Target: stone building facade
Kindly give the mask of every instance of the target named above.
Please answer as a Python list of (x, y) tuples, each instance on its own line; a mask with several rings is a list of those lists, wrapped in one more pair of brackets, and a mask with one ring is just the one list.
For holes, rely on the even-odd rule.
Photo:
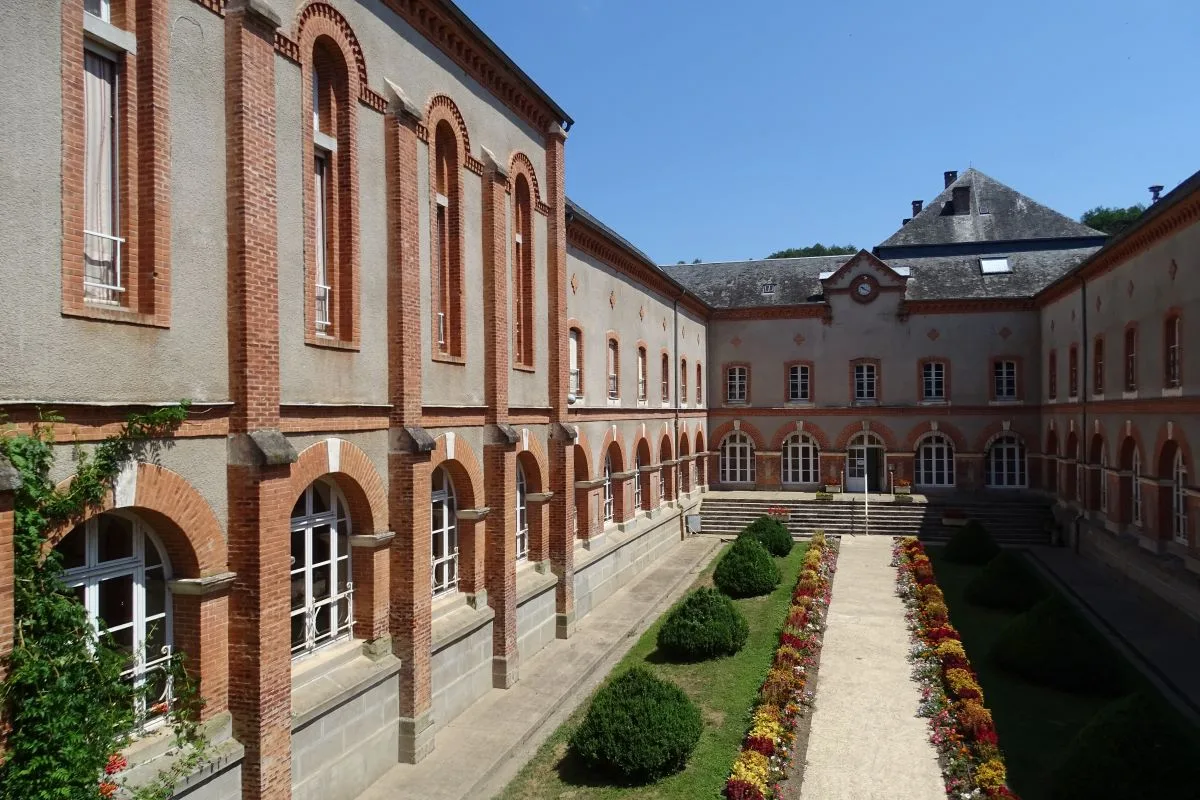
[[(1197, 569), (1192, 452), (1197, 377), (1187, 368), (1186, 327), (1196, 323), (1197, 178), (1163, 198), (1134, 229), (1111, 242), (975, 171), (947, 177), (944, 192), (876, 250), (847, 257), (662, 268), (564, 194), (569, 116), (448, 0), (33, 0), (19, 25), (0, 31), (0, 63), (25, 80), (5, 85), (7, 148), (0, 247), (11, 263), (0, 370), (0, 412), (24, 431), (47, 409), (59, 413), (56, 480), (71, 477), (72, 451), (114, 433), (128, 414), (190, 398), (192, 414), (169, 446), (123, 470), (103, 511), (55, 537), (87, 608), (141, 654), (133, 679), (152, 682), (161, 656), (182, 650), (198, 676), (219, 761), (189, 781), (181, 796), (200, 798), (353, 798), (398, 760), (418, 761), (435, 747), (439, 729), (488, 691), (516, 684), (527, 661), (680, 539), (709, 485), (755, 488), (880, 487), (896, 477), (935, 490), (1005, 488), (1052, 492), (1079, 516), (1090, 548), (1114, 562), (1173, 557)], [(0, 558), (0, 652), (12, 645), (11, 557)], [(12, 483), (0, 469), (0, 549), (12, 550)], [(162, 729), (135, 744), (130, 761), (152, 765), (165, 749)], [(1117, 355), (1133, 329), (1136, 359)]]

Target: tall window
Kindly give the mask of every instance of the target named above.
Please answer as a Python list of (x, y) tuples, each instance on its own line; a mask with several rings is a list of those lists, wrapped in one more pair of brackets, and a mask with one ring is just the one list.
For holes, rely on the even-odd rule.
[(643, 475), (642, 468), (646, 466), (644, 454), (639, 451), (636, 456), (636, 461), (637, 473), (633, 482), (633, 503), (635, 511), (643, 509)]
[(618, 342), (614, 339), (609, 339), (607, 350), (607, 390), (609, 399), (615, 399), (619, 398), (619, 350)]
[(457, 138), (449, 123), (443, 120), (437, 124), (434, 141), (436, 178), (435, 189), (434, 262), (436, 266), (435, 306), (434, 311), (436, 346), (435, 351), (443, 355), (457, 357), (462, 355), (461, 330), (461, 294), (463, 289), (460, 244), (460, 173)]
[(1135, 327), (1126, 328), (1124, 337), (1125, 363), (1125, 391), (1137, 391), (1137, 331)]
[(877, 399), (877, 370), (875, 365), (870, 363), (859, 363), (854, 365), (854, 400), (859, 401), (873, 401)]
[(519, 174), (515, 180), (514, 201), (513, 265), (514, 273), (513, 305), (514, 309), (515, 359), (518, 364), (532, 368), (534, 360), (534, 296), (533, 234), (531, 212), (531, 196), (528, 182), (523, 174)]
[(349, 542), (350, 524), (345, 501), (333, 485), (321, 480), (311, 484), (297, 500), (291, 513), (291, 647), (293, 655), (303, 654), (331, 641), (350, 635), (353, 618), (352, 607), (352, 579)]
[(993, 387), (995, 399), (1000, 400), (1017, 400), (1017, 370), (1015, 360), (994, 360), (993, 367)]
[(107, 633), (127, 658), (122, 679), (137, 688), (147, 688), (148, 704), (144, 698), (135, 699), (135, 715), (140, 724), (145, 724), (158, 700), (169, 700), (170, 684), (166, 670), (172, 651), (171, 597), (167, 586), (169, 566), (149, 527), (137, 519), (114, 513), (105, 513), (76, 526), (54, 547), (62, 559), (62, 580), (86, 609), (98, 632)]
[(662, 404), (665, 405), (670, 402), (670, 360), (667, 353), (662, 353), (660, 361), (660, 395)]
[(1048, 397), (1054, 400), (1057, 396), (1057, 356), (1055, 350), (1050, 350), (1048, 360)]
[(1141, 474), (1142, 468), (1140, 451), (1136, 447), (1133, 452), (1131, 476), (1131, 492), (1132, 506), (1131, 511), (1133, 523), (1138, 526), (1142, 526), (1143, 516)]
[(1097, 337), (1094, 342), (1093, 349), (1093, 393), (1097, 395), (1103, 395), (1105, 390), (1104, 355), (1104, 341), (1103, 337)]
[[(120, 205), (118, 156), (120, 132), (118, 128), (118, 68), (115, 56), (89, 44), (84, 51), (84, 247), (84, 298), (91, 302), (120, 305), (125, 289), (122, 274), (121, 248), (124, 241), (120, 236)], [(94, 3), (96, 12), (107, 11), (107, 4)]]
[(928, 401), (938, 401), (946, 399), (946, 371), (944, 362), (925, 362), (922, 366), (922, 399)]
[(97, 17), (107, 22), (111, 22), (111, 5), (110, 0), (85, 0), (84, 5), (85, 12)]
[(646, 348), (639, 346), (637, 352), (637, 357), (638, 361), (637, 366), (638, 373), (637, 390), (637, 398), (639, 402), (644, 402), (647, 397), (647, 359)]
[(728, 368), (727, 373), (727, 402), (734, 403), (744, 403), (747, 399), (748, 368), (744, 366), (733, 366)]
[(1026, 451), (1023, 442), (1012, 434), (1005, 434), (994, 440), (988, 449), (985, 461), (985, 483), (990, 488), (1022, 488), (1026, 486), (1027, 477), (1026, 464)]
[(702, 371), (702, 367), (700, 363), (696, 364), (695, 403), (698, 407), (703, 405), (703, 392)]
[(1099, 464), (1100, 470), (1098, 490), (1098, 500), (1101, 511), (1107, 513), (1109, 509), (1108, 502), (1107, 450), (1105, 444), (1102, 444), (1099, 456), (1100, 462)]
[(688, 379), (687, 360), (682, 358), (680, 369), (680, 378), (679, 399), (680, 405), (686, 405), (688, 398)]
[(809, 365), (803, 364), (801, 365), (790, 365), (788, 372), (788, 402), (809, 402), (811, 398), (811, 373)]
[(316, 267), (315, 282), (315, 322), (318, 335), (329, 335), (331, 324), (331, 290), (328, 259), (328, 233), (329, 153), (317, 147), (317, 152), (314, 158), (314, 192), (315, 242), (314, 247)]
[(1181, 362), (1182, 328), (1181, 317), (1176, 314), (1167, 319), (1164, 330), (1165, 358), (1164, 365), (1165, 369), (1164, 384), (1167, 388), (1175, 388), (1181, 386)]
[(569, 372), (569, 392), (579, 399), (583, 396), (581, 376), (582, 376), (581, 341), (581, 330), (572, 327), (569, 331), (568, 350)]
[(528, 559), (529, 549), (529, 533), (527, 499), (527, 483), (524, 470), (519, 461), (516, 467), (516, 561), (522, 561)]
[(1069, 380), (1069, 397), (1073, 398), (1078, 396), (1079, 382), (1078, 346), (1073, 344), (1069, 349), (1069, 368), (1068, 372)]
[(1181, 449), (1177, 449), (1173, 463), (1172, 504), (1173, 535), (1176, 542), (1186, 545), (1188, 541), (1187, 479), (1187, 472)]
[(432, 594), (436, 596), (456, 590), (458, 581), (458, 567), (457, 512), (455, 491), (450, 477), (444, 468), (436, 468), (431, 476)]
[(612, 479), (613, 470), (611, 460), (611, 456), (606, 455), (604, 465), (603, 502), (603, 518), (605, 523), (611, 523), (614, 519), (614, 493)]
[(810, 484), (819, 482), (819, 453), (817, 445), (811, 436), (797, 432), (789, 436), (784, 442), (782, 458), (782, 483), (787, 484)]
[(932, 434), (923, 439), (917, 449), (915, 461), (915, 483), (920, 486), (943, 487), (955, 485), (954, 460), (954, 450), (951, 441), (943, 434)]
[(736, 431), (728, 435), (721, 445), (720, 466), (720, 475), (722, 483), (751, 483), (755, 481), (755, 460), (753, 442), (743, 433)]

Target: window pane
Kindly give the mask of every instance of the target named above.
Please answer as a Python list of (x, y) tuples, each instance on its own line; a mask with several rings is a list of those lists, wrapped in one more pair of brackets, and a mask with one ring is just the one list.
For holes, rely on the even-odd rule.
[(133, 523), (122, 517), (111, 514), (103, 514), (97, 520), (98, 542), (98, 561), (103, 562), (131, 558), (133, 554)]
[(331, 545), (330, 540), (332, 533), (331, 529), (329, 525), (317, 525), (312, 530), (312, 564), (318, 564), (329, 561), (331, 556)]
[(302, 612), (293, 615), (291, 618), (291, 641), (293, 650), (305, 646), (305, 614)]
[(63, 568), (68, 569), (85, 566), (86, 560), (86, 525), (79, 525), (70, 531), (59, 543), (55, 548), (62, 556)]
[(105, 302), (116, 302), (119, 288), (118, 235), (118, 198), (116, 190), (116, 90), (117, 68), (114, 62), (91, 51), (84, 50), (84, 100), (85, 122), (84, 165), (84, 228), (85, 292), (89, 299)]
[(331, 565), (325, 565), (325, 566), (314, 568), (312, 572), (312, 596), (314, 601), (318, 601), (329, 598), (332, 592), (331, 577)]
[(133, 576), (128, 574), (100, 581), (97, 615), (106, 627), (110, 628), (132, 623), (133, 619)]
[(166, 584), (161, 567), (153, 569), (147, 569), (145, 573), (145, 612), (148, 618), (165, 613), (166, 607)]

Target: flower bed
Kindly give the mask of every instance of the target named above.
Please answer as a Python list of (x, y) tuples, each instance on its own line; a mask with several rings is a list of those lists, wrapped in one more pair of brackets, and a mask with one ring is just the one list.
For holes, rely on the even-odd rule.
[(807, 686), (811, 672), (817, 663), (825, 625), (837, 555), (837, 543), (819, 532), (814, 535), (802, 566), (772, 665), (760, 689), (749, 730), (725, 786), (725, 797), (729, 800), (772, 800), (779, 796), (779, 781), (786, 777), (791, 765), (792, 747), (800, 721), (812, 701), (812, 691)]
[(948, 797), (974, 800), (1015, 800), (1018, 796), (1007, 787), (1006, 769), (990, 711), (986, 708), (982, 691), (963, 647), (959, 633), (949, 622), (948, 610), (923, 546), (914, 536), (895, 540), (893, 564), (898, 567), (897, 590), (907, 608), (906, 617), (913, 641), (909, 656), (914, 676), (920, 684), (922, 698), (918, 713), (929, 720), (930, 738), (937, 750)]
[(770, 506), (767, 510), (767, 515), (776, 519), (783, 519), (785, 520), (790, 517), (790, 510), (788, 506), (778, 505), (774, 506)]

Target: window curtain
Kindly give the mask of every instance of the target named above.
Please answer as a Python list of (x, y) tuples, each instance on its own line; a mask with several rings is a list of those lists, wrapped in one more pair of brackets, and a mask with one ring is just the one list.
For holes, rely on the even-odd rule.
[(94, 52), (85, 50), (84, 104), (85, 108), (84, 176), (85, 278), (85, 294), (88, 299), (116, 303), (120, 282), (117, 241), (117, 209), (115, 155), (115, 109), (116, 63)]

